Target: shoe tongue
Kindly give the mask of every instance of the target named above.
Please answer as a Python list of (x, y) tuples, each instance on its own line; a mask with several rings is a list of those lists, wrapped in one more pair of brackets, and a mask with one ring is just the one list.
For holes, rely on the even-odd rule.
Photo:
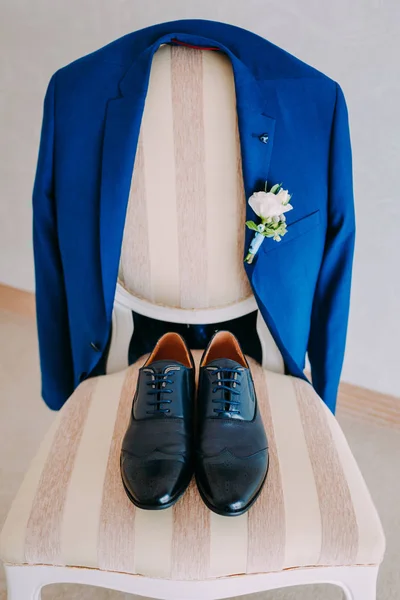
[(155, 373), (160, 373), (164, 372), (167, 367), (170, 367), (175, 369), (176, 371), (177, 367), (183, 367), (185, 366), (181, 363), (177, 361), (173, 361), (165, 359), (161, 360), (155, 361), (144, 367), (146, 369), (152, 369)]
[(243, 368), (243, 365), (240, 363), (231, 359), (226, 358), (222, 358), (220, 359), (216, 359), (211, 361), (207, 363), (206, 367), (230, 368), (239, 368), (237, 367)]
[[(236, 400), (236, 396), (232, 396), (232, 391), (236, 390), (236, 384), (237, 374), (228, 371), (226, 374), (220, 372), (220, 378), (223, 384), (218, 394), (213, 401), (214, 402), (218, 403), (219, 408), (218, 413), (218, 417), (223, 418), (236, 418), (236, 413), (238, 409), (236, 402), (231, 402), (232, 400)], [(212, 374), (213, 368), (219, 370), (224, 369), (231, 370), (242, 369), (244, 368), (242, 364), (231, 359), (225, 358), (210, 361), (205, 368), (210, 370), (210, 374)], [(214, 380), (216, 386), (213, 390), (213, 392), (218, 389), (218, 380)]]

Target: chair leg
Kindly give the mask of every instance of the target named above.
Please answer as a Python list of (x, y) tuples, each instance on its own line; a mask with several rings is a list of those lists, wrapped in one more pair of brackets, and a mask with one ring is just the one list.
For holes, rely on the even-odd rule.
[(43, 581), (43, 576), (39, 569), (28, 569), (24, 567), (9, 566), (5, 565), (4, 566), (7, 584), (7, 600), (40, 600), (41, 596), (41, 589), (46, 582)]
[(377, 580), (377, 569), (373, 567), (363, 568), (354, 567), (350, 575), (347, 579), (343, 588), (346, 596), (346, 600), (376, 600)]

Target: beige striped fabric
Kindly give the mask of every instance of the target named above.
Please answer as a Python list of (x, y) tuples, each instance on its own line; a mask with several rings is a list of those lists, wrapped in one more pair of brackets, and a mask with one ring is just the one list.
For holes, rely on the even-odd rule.
[[(14, 564), (42, 564), (80, 566), (176, 580), (198, 580), (247, 573), (264, 573), (298, 567), (379, 564), (383, 557), (385, 543), (381, 524), (365, 483), (337, 422), (306, 381), (266, 371), (249, 358), (270, 448), (270, 467), (265, 486), (258, 500), (246, 515), (234, 518), (223, 518), (209, 511), (202, 502), (193, 482), (181, 500), (172, 508), (162, 511), (145, 511), (135, 508), (126, 497), (119, 474), (119, 455), (122, 438), (128, 421), (139, 368), (143, 360), (121, 372), (88, 380), (80, 385), (57, 416), (26, 476), (5, 523), (0, 542), (0, 554), (4, 562)], [(194, 352), (198, 365), (200, 352)]]
[(186, 309), (226, 306), (251, 296), (250, 286), (243, 266), (243, 252), (246, 203), (244, 193), (233, 75), (231, 62), (223, 53), (163, 45), (154, 55), (133, 172), (120, 260), (119, 281), (130, 293), (155, 303)]

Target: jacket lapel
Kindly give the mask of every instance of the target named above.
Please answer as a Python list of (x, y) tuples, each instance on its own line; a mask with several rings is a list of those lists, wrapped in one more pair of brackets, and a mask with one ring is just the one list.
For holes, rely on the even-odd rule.
[[(268, 178), (269, 174), (275, 133), (275, 118), (267, 115), (261, 112), (244, 112), (242, 115), (239, 106), (238, 109), (239, 128), (241, 141), (243, 177), (246, 201), (246, 220), (253, 220), (257, 221), (257, 217), (247, 202), (248, 198), (256, 191), (263, 190), (265, 182)], [(245, 231), (243, 255), (246, 255), (254, 233), (253, 231), (246, 227), (244, 222)], [(246, 272), (251, 284), (252, 280), (253, 265), (244, 264)], [(259, 138), (265, 135), (269, 136), (267, 143), (261, 142)]]
[[(255, 191), (262, 189), (268, 175), (275, 135), (275, 117), (265, 112), (265, 103), (257, 81), (247, 67), (226, 47), (214, 40), (210, 40), (196, 35), (171, 33), (160, 38), (136, 59), (119, 83), (120, 97), (109, 99), (107, 107), (104, 130), (100, 195), (100, 251), (102, 280), (106, 313), (109, 320), (111, 319), (128, 200), (140, 127), (149, 81), (152, 58), (158, 47), (164, 43), (173, 43), (177, 37), (181, 42), (203, 46), (217, 46), (228, 55), (231, 60), (234, 73), (239, 131), (241, 144), (243, 176), (246, 199)], [(244, 254), (251, 240), (252, 232), (246, 228)], [(255, 215), (246, 202), (246, 219), (254, 219)], [(252, 269), (246, 264), (246, 272), (251, 282)]]
[[(120, 82), (120, 96), (109, 100), (107, 106), (104, 130), (102, 160), (100, 194), (100, 253), (102, 280), (105, 306), (107, 316), (111, 319), (123, 235), (127, 206), (136, 151), (148, 82), (148, 74), (143, 68), (146, 62), (144, 56), (141, 62), (135, 63), (134, 68), (128, 71), (130, 79), (126, 82), (126, 75)], [(130, 80), (136, 79), (136, 85), (130, 85)], [(138, 80), (142, 85), (137, 86)]]

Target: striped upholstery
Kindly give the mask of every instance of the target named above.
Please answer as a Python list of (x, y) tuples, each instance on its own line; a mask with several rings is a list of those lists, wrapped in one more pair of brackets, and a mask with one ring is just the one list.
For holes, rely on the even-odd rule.
[(172, 509), (156, 512), (143, 511), (133, 507), (124, 493), (119, 472), (119, 456), (122, 436), (127, 425), (139, 367), (143, 360), (118, 373), (91, 379), (82, 383), (57, 416), (32, 463), (8, 516), (1, 537), (1, 556), (6, 563), (82, 566), (170, 579), (203, 579), (245, 573), (273, 572), (293, 567), (332, 565), (365, 565), (381, 563), (384, 550), (384, 538), (380, 522), (366, 486), (345, 439), (335, 419), (308, 384), (304, 381), (266, 371), (249, 359), (270, 444), (270, 469), (262, 494), (247, 514), (232, 519), (215, 515), (204, 506), (193, 483), (182, 499)]
[(132, 294), (153, 302), (179, 308), (206, 308), (229, 305), (252, 295), (243, 265), (245, 206), (233, 73), (229, 59), (223, 53), (163, 45), (154, 55), (133, 172), (120, 260), (119, 281)]

